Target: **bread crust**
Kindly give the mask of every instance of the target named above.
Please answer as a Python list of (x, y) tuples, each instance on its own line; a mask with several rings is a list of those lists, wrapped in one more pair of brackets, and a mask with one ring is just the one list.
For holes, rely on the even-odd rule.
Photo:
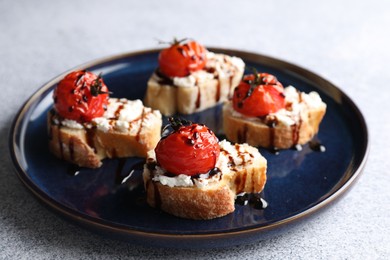
[(191, 219), (211, 219), (223, 216), (232, 213), (235, 209), (235, 201), (236, 195), (244, 193), (258, 193), (263, 190), (267, 179), (266, 175), (267, 165), (266, 159), (260, 155), (236, 167), (233, 161), (229, 161), (229, 170), (221, 175), (219, 180), (211, 183), (203, 187), (199, 187), (195, 185), (188, 187), (175, 186), (173, 187), (161, 184), (161, 182), (153, 180), (153, 170), (148, 169), (146, 164), (143, 176), (147, 199), (147, 203), (154, 208), (158, 208), (168, 213), (179, 217)]
[[(128, 129), (124, 132), (112, 128), (106, 131), (101, 130), (93, 124), (80, 124), (80, 128), (72, 128), (61, 123), (63, 119), (59, 117), (54, 110), (50, 111), (47, 116), (47, 123), (49, 135), (49, 150), (56, 156), (69, 162), (76, 164), (81, 167), (96, 168), (100, 167), (102, 164), (101, 160), (105, 158), (115, 158), (135, 156), (146, 157), (148, 151), (154, 148), (160, 138), (162, 122), (161, 115), (149, 109), (150, 112), (144, 114), (139, 118), (129, 123)], [(110, 119), (113, 123), (116, 119)]]
[(222, 186), (218, 189), (207, 189), (203, 190), (184, 187), (176, 187), (172, 188), (150, 180), (146, 182), (147, 198), (147, 203), (151, 206), (162, 210), (173, 215), (184, 218), (195, 219), (210, 219), (226, 215), (234, 211), (234, 203), (235, 193), (227, 186)]
[(102, 165), (101, 161), (105, 156), (104, 151), (98, 147), (98, 144), (94, 142), (88, 144), (88, 134), (86, 129), (74, 129), (53, 124), (52, 112), (49, 112), (48, 119), (49, 143), (49, 148), (52, 153), (57, 157), (72, 163), (76, 164), (81, 167), (97, 168)]
[(260, 118), (257, 120), (251, 120), (242, 116), (237, 116), (233, 110), (231, 101), (224, 103), (223, 112), (223, 130), (228, 140), (239, 143), (247, 143), (252, 146), (276, 149), (287, 149), (297, 145), (303, 145), (309, 141), (318, 133), (320, 124), (326, 112), (326, 106), (323, 102), (320, 106), (314, 107), (306, 106), (304, 110), (300, 112), (298, 117), (293, 119), (296, 121), (291, 125), (287, 125), (277, 121), (278, 120), (271, 120), (272, 122), (267, 122), (268, 118)]
[(161, 130), (162, 122), (155, 122), (153, 127), (147, 129), (143, 126), (139, 126), (139, 124), (136, 125), (140, 130), (136, 134), (128, 133), (124, 133), (116, 131), (102, 132), (104, 131), (96, 131), (96, 141), (99, 145), (105, 152), (106, 157), (110, 158), (125, 157), (137, 156), (142, 157), (146, 157), (148, 151), (154, 148), (160, 139)]
[[(226, 101), (233, 93), (234, 87), (238, 85), (243, 75), (244, 68), (244, 64), (235, 66), (229, 63), (230, 57), (222, 54), (216, 54), (218, 58), (218, 63), (214, 60), (200, 73), (205, 77), (197, 76), (199, 73), (193, 73), (195, 80), (194, 85), (189, 87), (175, 86), (173, 78), (160, 78), (164, 76), (154, 72), (147, 84), (147, 89), (144, 101), (146, 105), (154, 109), (158, 109), (163, 115), (168, 116), (178, 113), (185, 114), (190, 114), (204, 110)], [(222, 62), (226, 63), (223, 65), (219, 64)], [(225, 68), (229, 65), (229, 69)]]

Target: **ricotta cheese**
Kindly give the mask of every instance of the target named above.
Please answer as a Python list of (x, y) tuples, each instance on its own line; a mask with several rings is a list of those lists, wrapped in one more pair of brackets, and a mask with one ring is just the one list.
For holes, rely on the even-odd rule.
[(61, 125), (71, 128), (76, 129), (83, 129), (83, 125), (74, 120), (66, 119), (65, 119), (61, 121)]
[[(245, 167), (246, 164), (260, 156), (260, 154), (256, 148), (252, 147), (247, 144), (239, 144), (233, 145), (228, 141), (224, 140), (219, 142), (221, 152), (217, 161), (216, 166), (220, 171), (220, 172), (211, 176), (207, 173), (201, 174), (197, 177), (193, 178), (190, 176), (182, 174), (175, 176), (166, 176), (166, 171), (162, 167), (156, 166), (154, 171), (152, 180), (159, 182), (163, 185), (166, 185), (170, 187), (188, 187), (195, 186), (198, 188), (204, 188), (213, 183), (217, 182), (221, 179), (224, 174), (229, 174), (234, 168)], [(155, 160), (154, 153), (150, 153), (151, 160)]]
[(85, 127), (89, 129), (95, 126), (100, 131), (107, 132), (111, 130), (122, 132), (127, 132), (132, 130), (130, 124), (143, 117), (142, 126), (147, 128), (151, 126), (151, 118), (156, 117), (161, 117), (160, 112), (156, 110), (152, 111), (152, 108), (144, 107), (142, 101), (138, 99), (136, 100), (129, 100), (122, 98), (121, 99), (115, 98), (109, 98), (107, 109), (102, 117), (93, 118), (91, 122), (82, 124), (74, 120), (64, 119), (59, 122), (55, 122), (67, 127), (75, 129), (82, 129)]
[[(209, 51), (206, 55), (207, 61), (205, 67), (207, 68), (211, 68), (218, 72), (218, 78), (224, 78), (229, 77), (232, 72), (236, 71), (243, 72), (245, 68), (245, 63), (241, 58), (235, 57), (231, 57), (227, 55), (223, 54), (217, 54)], [(172, 77), (173, 85), (177, 87), (187, 88), (196, 87), (197, 83), (215, 78), (214, 73), (204, 70), (200, 70), (191, 73), (191, 74), (185, 77)], [(152, 77), (153, 80), (158, 81), (159, 79), (158, 75), (155, 72)]]

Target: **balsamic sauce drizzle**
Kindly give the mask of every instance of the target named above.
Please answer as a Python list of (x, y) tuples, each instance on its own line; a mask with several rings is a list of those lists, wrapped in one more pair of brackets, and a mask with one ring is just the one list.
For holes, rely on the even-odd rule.
[(122, 172), (124, 167), (126, 163), (126, 159), (122, 158), (121, 157), (118, 161), (118, 164), (116, 168), (115, 175), (115, 184), (117, 184), (118, 185), (123, 183), (125, 179), (127, 179), (130, 175), (131, 177), (132, 172), (131, 172), (128, 174), (122, 175)]
[(142, 173), (145, 162), (144, 160), (141, 161), (131, 166), (131, 168), (124, 171), (127, 160), (126, 158), (120, 158), (116, 169), (115, 180), (115, 184), (118, 185), (126, 184), (129, 189), (129, 190), (133, 190), (139, 187), (142, 187), (143, 185)]
[(66, 171), (68, 175), (73, 176), (77, 176), (80, 172), (81, 171), (81, 167), (78, 166), (74, 164), (69, 164), (69, 166), (68, 166)]
[(195, 105), (196, 109), (199, 109), (200, 108), (201, 100), (201, 89), (199, 85), (197, 83), (196, 85), (198, 89), (198, 92), (196, 101)]
[[(279, 154), (279, 149), (275, 145), (275, 135), (276, 127), (279, 123), (277, 117), (270, 117), (264, 116), (266, 117), (259, 117), (269, 128), (269, 140), (270, 140), (269, 144), (268, 151), (274, 154)], [(293, 125), (291, 125), (291, 129), (292, 145), (290, 149), (294, 149), (300, 151), (303, 149), (301, 144), (299, 144), (300, 136), (299, 134), (300, 132), (303, 121), (301, 116), (299, 113), (299, 120)], [(317, 152), (326, 152), (326, 147), (314, 138), (308, 142), (308, 145), (311, 150)], [(243, 140), (244, 142), (247, 140), (242, 139), (241, 132), (238, 132), (237, 138), (240, 143)]]
[(217, 81), (216, 90), (215, 101), (218, 103), (220, 100), (221, 92), (220, 94), (221, 90), (221, 84), (219, 79), (218, 79), (218, 75), (217, 78), (216, 77)]
[(316, 140), (312, 139), (314, 140), (309, 141), (309, 145), (310, 149), (316, 152), (324, 152), (326, 151), (326, 147), (317, 140)]
[(142, 108), (141, 120), (139, 128), (136, 135), (136, 140), (138, 143), (140, 139), (140, 135), (142, 130), (142, 125), (144, 121), (145, 115), (145, 107)]
[(250, 194), (246, 193), (242, 195), (236, 197), (235, 203), (242, 206), (248, 205), (255, 209), (261, 210), (264, 209), (268, 206), (268, 203), (260, 196), (262, 195), (258, 193), (256, 194)]
[(158, 83), (164, 85), (170, 85), (174, 86), (173, 81), (171, 78), (165, 75), (161, 72), (159, 68), (158, 67), (155, 71), (156, 76), (157, 75), (159, 79), (158, 78)]
[(237, 134), (237, 139), (239, 143), (246, 143), (247, 141), (247, 137), (248, 127), (245, 123), (242, 129), (242, 131), (238, 131)]

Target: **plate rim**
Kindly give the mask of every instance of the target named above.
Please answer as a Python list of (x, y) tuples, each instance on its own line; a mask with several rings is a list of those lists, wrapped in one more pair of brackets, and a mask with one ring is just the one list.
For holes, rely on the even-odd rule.
[(234, 53), (245, 60), (250, 60), (254, 62), (261, 60), (268, 60), (284, 65), (284, 69), (287, 67), (289, 71), (296, 72), (300, 72), (305, 74), (305, 79), (316, 79), (326, 84), (327, 89), (336, 90), (345, 103), (346, 101), (354, 113), (358, 117), (359, 123), (362, 127), (363, 139), (362, 147), (364, 148), (363, 154), (361, 160), (355, 169), (348, 169), (343, 173), (343, 177), (350, 170), (352, 174), (349, 179), (345, 182), (333, 192), (324, 194), (325, 199), (317, 201), (315, 205), (311, 206), (299, 213), (294, 215), (263, 226), (255, 227), (247, 227), (239, 230), (225, 231), (214, 231), (209, 233), (193, 234), (183, 234), (165, 233), (149, 231), (142, 231), (129, 227), (104, 220), (93, 218), (66, 206), (53, 199), (40, 189), (28, 176), (26, 169), (24, 169), (19, 161), (16, 141), (19, 134), (16, 130), (21, 128), (26, 114), (31, 108), (32, 104), (38, 103), (41, 96), (68, 73), (74, 70), (83, 69), (114, 61), (144, 54), (149, 54), (161, 51), (161, 48), (157, 48), (126, 52), (121, 54), (107, 56), (84, 63), (74, 67), (60, 74), (48, 81), (40, 87), (25, 101), (16, 114), (11, 125), (9, 133), (8, 142), (9, 152), (16, 174), (26, 188), (41, 202), (46, 206), (65, 217), (79, 224), (89, 227), (93, 226), (110, 233), (116, 233), (145, 238), (162, 239), (188, 240), (210, 238), (214, 239), (256, 234), (294, 223), (309, 216), (325, 207), (330, 205), (336, 200), (342, 197), (356, 182), (362, 173), (368, 158), (370, 147), (369, 132), (367, 124), (361, 111), (353, 100), (344, 92), (338, 87), (319, 75), (307, 69), (287, 61), (258, 53), (228, 48), (217, 48), (209, 47), (208, 50), (223, 53)]

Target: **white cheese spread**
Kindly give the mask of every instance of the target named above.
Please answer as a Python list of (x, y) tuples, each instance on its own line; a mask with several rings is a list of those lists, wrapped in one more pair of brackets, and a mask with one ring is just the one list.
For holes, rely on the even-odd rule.
[[(81, 124), (74, 120), (64, 119), (60, 121), (54, 123), (59, 123), (64, 126), (74, 129), (82, 129), (85, 127), (89, 129), (95, 126), (99, 131), (106, 132), (113, 130), (123, 132), (133, 131), (134, 129), (138, 129), (138, 127), (131, 127), (131, 123), (140, 121), (138, 124), (142, 123), (142, 127), (148, 128), (151, 124), (151, 119), (154, 117), (161, 118), (161, 113), (157, 110), (153, 110), (147, 107), (144, 107), (142, 101), (138, 99), (136, 100), (128, 100), (124, 98), (119, 99), (117, 98), (109, 98), (107, 108), (105, 112), (102, 117), (93, 118), (91, 122)], [(142, 118), (144, 120), (137, 120)]]
[(74, 120), (65, 119), (61, 121), (61, 125), (63, 125), (63, 126), (75, 129), (83, 129), (83, 125)]
[[(205, 70), (201, 70), (193, 72), (189, 75), (185, 77), (172, 77), (173, 84), (177, 87), (187, 88), (196, 87), (198, 83), (208, 80), (212, 80), (215, 76), (213, 72), (208, 72), (207, 69), (212, 69), (218, 72), (218, 78), (225, 78), (229, 76), (236, 71), (243, 72), (245, 68), (245, 64), (243, 60), (237, 57), (233, 57), (223, 54), (217, 54), (209, 51), (206, 55), (207, 61), (205, 66)], [(158, 81), (159, 79), (158, 75), (155, 72), (152, 77), (153, 80)]]
[[(182, 174), (175, 176), (166, 176), (166, 172), (163, 168), (156, 166), (154, 171), (152, 180), (171, 187), (188, 187), (195, 186), (199, 188), (204, 188), (213, 183), (217, 182), (221, 179), (223, 174), (229, 174), (233, 168), (237, 168), (244, 167), (257, 158), (261, 156), (257, 149), (246, 144), (237, 144), (233, 145), (229, 142), (225, 140), (219, 142), (220, 149), (221, 151), (219, 157), (215, 166), (221, 171), (214, 175), (210, 176), (209, 173), (200, 174), (197, 178), (192, 178), (190, 176)], [(148, 160), (154, 161), (155, 157), (154, 153), (149, 153), (150, 158)], [(146, 166), (144, 171), (149, 171)]]

